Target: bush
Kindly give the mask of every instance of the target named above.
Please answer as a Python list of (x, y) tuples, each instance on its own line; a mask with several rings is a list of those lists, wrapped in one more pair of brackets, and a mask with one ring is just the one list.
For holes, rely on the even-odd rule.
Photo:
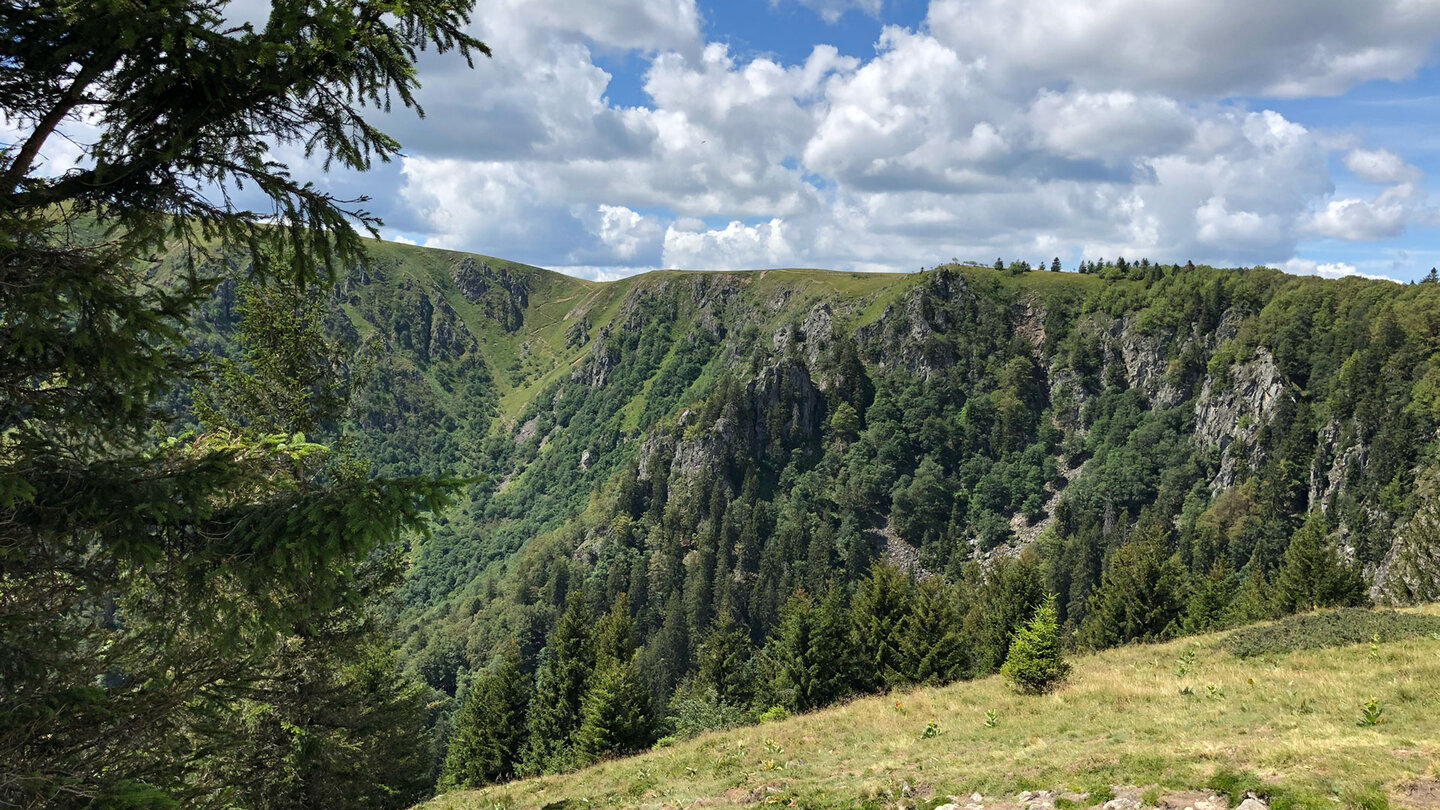
[(746, 724), (750, 718), (744, 710), (726, 703), (720, 699), (715, 687), (689, 682), (681, 685), (669, 703), (670, 715), (666, 718), (674, 738), (688, 739), (710, 730), (722, 730)]
[(1019, 691), (1030, 694), (1040, 694), (1051, 690), (1068, 676), (1071, 667), (1062, 657), (1056, 611), (1048, 602), (1039, 607), (1028, 624), (1017, 632), (1001, 670), (1002, 675)]
[(1381, 641), (1392, 641), (1440, 632), (1440, 617), (1356, 608), (1342, 608), (1292, 616), (1272, 624), (1242, 628), (1233, 632), (1221, 642), (1221, 647), (1237, 657), (1246, 658), (1267, 654), (1281, 654), (1299, 650), (1329, 648), (1370, 642), (1377, 637)]
[(763, 723), (784, 720), (790, 716), (790, 712), (784, 707), (779, 705), (775, 705), (761, 713), (758, 717), (759, 722)]

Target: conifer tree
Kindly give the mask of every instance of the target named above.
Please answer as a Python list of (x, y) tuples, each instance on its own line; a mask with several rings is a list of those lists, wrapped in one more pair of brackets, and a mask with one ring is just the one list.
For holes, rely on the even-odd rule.
[(1099, 586), (1090, 599), (1088, 614), (1080, 626), (1079, 639), (1082, 645), (1096, 649), (1136, 640), (1151, 640), (1166, 637), (1177, 633), (1186, 597), (1184, 571), (1177, 557), (1169, 552), (1162, 539), (1161, 530), (1153, 527), (1136, 529), (1136, 535), (1113, 552), (1107, 563)]
[(902, 646), (904, 620), (910, 610), (912, 584), (910, 579), (894, 565), (884, 561), (878, 561), (871, 566), (869, 575), (859, 585), (850, 605), (859, 673), (867, 688), (881, 688), (905, 683), (905, 656)]
[(1274, 604), (1277, 609), (1287, 613), (1300, 612), (1324, 607), (1361, 604), (1365, 598), (1364, 583), (1358, 570), (1341, 556), (1338, 550), (1328, 539), (1328, 522), (1318, 513), (1311, 516), (1293, 536), (1286, 550), (1274, 587)]
[(785, 603), (776, 633), (766, 645), (766, 653), (774, 663), (777, 685), (791, 710), (804, 711), (823, 705), (819, 683), (822, 670), (822, 662), (816, 660), (812, 652), (817, 628), (817, 612), (813, 598), (802, 589), (794, 593)]
[(856, 681), (856, 657), (853, 639), (852, 615), (844, 599), (843, 589), (833, 581), (827, 585), (825, 593), (816, 606), (817, 612), (815, 633), (812, 639), (812, 656), (816, 661), (829, 662), (821, 671), (815, 695), (824, 705), (835, 702), (854, 692)]
[(652, 717), (648, 692), (636, 675), (633, 659), (622, 663), (606, 657), (593, 677), (583, 700), (581, 723), (576, 734), (577, 760), (582, 763), (597, 761), (609, 756), (632, 753), (648, 745), (652, 739)]
[(1002, 675), (1019, 691), (1031, 694), (1048, 692), (1069, 675), (1070, 667), (1063, 657), (1055, 609), (1048, 601), (1038, 608), (1029, 622), (1017, 632), (1001, 669)]
[(623, 592), (613, 603), (609, 612), (596, 623), (594, 650), (597, 669), (613, 663), (629, 662), (636, 649), (636, 642), (627, 596)]
[(1221, 556), (1211, 567), (1205, 576), (1193, 588), (1185, 610), (1183, 628), (1188, 633), (1200, 633), (1223, 628), (1228, 624), (1232, 604), (1237, 595), (1236, 579), (1230, 570), (1225, 558)]
[(1037, 555), (1028, 549), (1018, 559), (998, 559), (986, 576), (966, 620), (966, 625), (976, 642), (975, 674), (988, 674), (997, 671), (1004, 661), (1015, 633), (1028, 621), (1045, 598), (1043, 579)]
[(523, 761), (525, 770), (535, 773), (562, 770), (575, 764), (572, 747), (582, 718), (582, 706), (595, 662), (589, 610), (581, 591), (575, 590), (567, 597), (566, 608), (548, 639), (537, 674), (535, 691), (527, 714), (528, 738)]
[(713, 688), (719, 701), (735, 707), (747, 706), (754, 694), (753, 647), (748, 632), (731, 624), (713, 624), (698, 649), (696, 679), (703, 687)]
[[(399, 153), (400, 144), (366, 119), (379, 107), (415, 107), (417, 50), (489, 52), (468, 33), (469, 0), (410, 0), (332, 4), (274, 0), (264, 25), (237, 25), (223, 14), (224, 3), (199, 0), (128, 2), (20, 0), (0, 5), (0, 38), (6, 42), (0, 111), (15, 135), (0, 160), (0, 421), (0, 551), (6, 584), (0, 619), (6, 712), (0, 728), (0, 805), (87, 807), (141, 783), (152, 804), (199, 804), (211, 786), (196, 782), (195, 761), (228, 742), (207, 736), (232, 727), (211, 717), (254, 684), (263, 660), (332, 611), (361, 602), (363, 563), (447, 500), (452, 484), (303, 474), (330, 448), (293, 436), (202, 433), (190, 441), (152, 442), (151, 426), (168, 418), (163, 400), (197, 372), (182, 331), (219, 282), (216, 246), (242, 253), (256, 280), (285, 279), (303, 288), (365, 258), (356, 224), (373, 229), (377, 219), (295, 176), (276, 157), (293, 145), (321, 164), (362, 171)], [(58, 172), (43, 159), (64, 138), (79, 138), (84, 164)], [(167, 254), (180, 258), (168, 281), (146, 275)], [(260, 205), (246, 211), (228, 191), (240, 186)], [(306, 655), (290, 662), (305, 670), (317, 661)]]
[(902, 639), (902, 651), (905, 664), (904, 675), (908, 682), (926, 684), (945, 684), (962, 677), (969, 667), (968, 649), (953, 587), (937, 575), (919, 581), (911, 609), (905, 618)]
[(452, 787), (477, 787), (504, 781), (517, 776), (519, 761), (527, 735), (526, 714), (530, 699), (531, 682), (522, 670), (518, 644), (512, 639), (505, 647), (501, 659), (493, 670), (481, 674), (471, 686), (455, 721), (439, 782), (440, 789)]
[(1249, 571), (1228, 611), (1228, 623), (1233, 624), (1245, 624), (1274, 618), (1276, 613), (1273, 589), (1269, 578), (1257, 559), (1253, 559), (1249, 566)]
[(819, 602), (802, 589), (795, 592), (785, 605), (777, 632), (766, 645), (766, 652), (775, 667), (776, 687), (790, 708), (797, 711), (806, 711), (827, 705), (849, 694), (852, 653), (850, 643), (849, 613), (844, 606), (839, 588), (832, 585)]

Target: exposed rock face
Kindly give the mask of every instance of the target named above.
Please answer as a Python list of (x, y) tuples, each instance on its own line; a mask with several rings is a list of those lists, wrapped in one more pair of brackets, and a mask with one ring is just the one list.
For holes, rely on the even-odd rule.
[(805, 337), (805, 351), (807, 360), (811, 368), (816, 367), (823, 352), (831, 346), (834, 340), (834, 313), (830, 303), (817, 303), (810, 311), (802, 324), (802, 333)]
[(1429, 602), (1440, 600), (1440, 497), (1436, 497), (1440, 482), (1430, 479), (1420, 481), (1420, 504), (1414, 515), (1400, 527), (1395, 540), (1376, 572), (1370, 595), (1377, 603), (1399, 605)]
[(1281, 379), (1273, 357), (1265, 348), (1258, 348), (1253, 359), (1230, 368), (1229, 382), (1211, 377), (1206, 378), (1196, 405), (1195, 440), (1203, 446), (1216, 447), (1222, 455), (1221, 469), (1210, 485), (1213, 493), (1234, 484), (1237, 453), (1244, 453), (1252, 467), (1260, 462), (1259, 451), (1253, 447), (1254, 440), (1283, 397), (1294, 398)]
[[(821, 393), (810, 377), (808, 370), (803, 364), (783, 361), (762, 370), (759, 376), (746, 385), (754, 416), (750, 431), (752, 444), (758, 455), (763, 455), (772, 441), (787, 441), (793, 439), (808, 439), (819, 435), (825, 406)], [(783, 434), (778, 436), (773, 434), (777, 427)]]
[(615, 366), (619, 355), (619, 350), (608, 342), (612, 333), (609, 326), (601, 326), (592, 345), (589, 359), (571, 373), (571, 381), (582, 382), (592, 387), (599, 387), (605, 385), (611, 371)]
[(973, 304), (973, 296), (962, 275), (941, 270), (927, 276), (925, 283), (915, 286), (899, 303), (887, 305), (880, 319), (854, 330), (854, 338), (857, 344), (869, 347), (870, 354), (880, 369), (902, 368), (927, 380), (935, 371), (954, 365), (951, 343), (935, 338), (952, 327), (952, 318), (947, 307), (965, 307)]
[(427, 358), (452, 359), (457, 358), (476, 346), (476, 340), (454, 310), (444, 298), (437, 293), (426, 299), (422, 299), (428, 304), (430, 312), (428, 319), (430, 324), (425, 353)]
[(1170, 407), (1178, 404), (1184, 400), (1186, 394), (1168, 378), (1165, 347), (1174, 341), (1167, 335), (1153, 335), (1142, 332), (1138, 327), (1133, 316), (1128, 315), (1116, 322), (1113, 333), (1125, 371), (1126, 380), (1130, 387), (1144, 391), (1149, 399), (1156, 405)]
[(486, 317), (498, 320), (507, 332), (515, 332), (523, 323), (523, 313), (528, 304), (528, 280), (523, 276), (510, 274), (505, 268), (495, 269), (487, 263), (477, 264), (472, 257), (464, 257), (451, 268), (451, 277), (459, 291), (468, 300), (480, 306)]

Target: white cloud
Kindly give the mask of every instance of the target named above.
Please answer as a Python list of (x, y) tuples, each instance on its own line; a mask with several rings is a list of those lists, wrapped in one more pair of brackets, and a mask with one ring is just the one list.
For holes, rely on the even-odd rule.
[(1351, 198), (1330, 201), (1324, 208), (1310, 216), (1304, 225), (1308, 230), (1321, 236), (1345, 240), (1375, 240), (1399, 236), (1411, 222), (1424, 218), (1429, 212), (1425, 205), (1425, 194), (1414, 185), (1402, 184), (1387, 189), (1371, 201)]
[(1434, 42), (1440, 31), (1440, 4), (1418, 0), (1207, 0), (1108, 0), (1104, 2), (1075, 2), (1071, 0), (932, 0), (927, 20), (931, 32), (959, 53), (974, 54), (1008, 82), (1041, 86), (1069, 83), (1092, 90), (1154, 91), (1189, 98), (1256, 94), (1280, 96), (1333, 95), (1369, 79), (1405, 79), (1432, 58)]
[(1357, 268), (1352, 264), (1342, 262), (1332, 263), (1320, 263), (1312, 260), (1293, 258), (1284, 263), (1280, 268), (1289, 273), (1300, 275), (1316, 275), (1327, 278), (1338, 278), (1357, 274)]
[(623, 261), (633, 261), (647, 248), (657, 247), (663, 232), (663, 226), (653, 218), (646, 217), (626, 207), (601, 204), (597, 209), (598, 219), (591, 231), (608, 250), (606, 252)]
[[(883, 0), (796, 0), (802, 5), (812, 10), (828, 23), (835, 24), (848, 11), (857, 11), (877, 18), (883, 6)], [(770, 0), (772, 6), (779, 5), (779, 0)]]
[(1355, 265), (1345, 262), (1323, 263), (1297, 257), (1288, 260), (1277, 268), (1289, 273), (1300, 275), (1313, 275), (1333, 279), (1354, 276), (1375, 280), (1394, 281), (1387, 276), (1361, 272)]
[[(1414, 41), (1434, 41), (1429, 7), (1416, 7), (1401, 27), (1399, 0), (1383, 0), (1358, 28), (1298, 12), (1296, 0), (1246, 5), (1235, 22), (1195, 21), (1197, 12), (1176, 0), (1119, 0), (1087, 5), (1049, 0), (934, 0), (928, 29), (885, 28), (874, 57), (861, 61), (822, 44), (796, 65), (768, 56), (745, 58), (699, 35), (692, 2), (622, 0), (640, 22), (633, 31), (619, 27), (609, 10), (550, 0), (538, 5), (502, 0), (476, 23), (497, 54), (477, 71), (425, 71), (428, 120), (401, 133), (408, 149), (395, 206), (413, 217), (400, 228), (438, 246), (463, 247), (606, 278), (626, 267), (741, 268), (799, 264), (843, 269), (911, 269), (953, 257), (1038, 259), (1116, 256), (1248, 265), (1283, 261), (1307, 238), (1385, 239), (1431, 217), (1417, 170), (1394, 152), (1361, 146), (1355, 135), (1310, 130), (1283, 116), (1214, 97), (1247, 88), (1298, 93), (1330, 92), (1359, 77), (1388, 76), (1385, 59), (1364, 55), (1376, 42), (1414, 62)], [(616, 49), (641, 54), (646, 106), (617, 107), (595, 54)], [(1336, 195), (1328, 161), (1339, 153), (1354, 177), (1391, 186), (1373, 199)], [(961, 10), (974, 14), (974, 31), (961, 32), (952, 17)], [(1266, 47), (1227, 60), (1237, 41)], [(1008, 39), (996, 26), (1008, 20), (1019, 26)]]
[(663, 266), (687, 269), (758, 269), (793, 264), (797, 253), (786, 237), (786, 226), (782, 219), (776, 218), (749, 227), (738, 221), (732, 221), (723, 230), (687, 231), (671, 226), (665, 234)]
[(1368, 182), (1394, 184), (1415, 182), (1424, 175), (1419, 169), (1408, 163), (1394, 153), (1386, 149), (1367, 150), (1363, 149), (1353, 149), (1345, 155), (1344, 161), (1347, 168), (1360, 179)]

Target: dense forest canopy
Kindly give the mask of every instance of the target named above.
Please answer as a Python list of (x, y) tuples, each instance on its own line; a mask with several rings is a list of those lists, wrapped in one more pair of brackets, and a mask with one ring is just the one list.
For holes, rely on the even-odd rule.
[[(442, 782), (465, 785), (581, 763), (669, 735), (746, 721), (776, 705), (799, 711), (874, 688), (979, 675), (999, 669), (1015, 631), (1049, 600), (1069, 646), (1096, 647), (1194, 632), (1323, 605), (1434, 599), (1440, 286), (1291, 277), (1277, 271), (1102, 260), (1075, 273), (951, 264), (908, 276), (782, 270), (748, 273), (657, 273), (604, 285), (493, 259), (377, 244), (374, 265), (340, 280), (331, 330), (371, 363), (350, 415), (358, 444), (390, 475), (447, 472), (484, 476), (414, 549), (398, 609), (410, 667), (432, 687), (445, 714), (437, 733), (474, 745), (475, 718), (509, 711), (509, 754), (476, 771), (453, 745)], [(600, 667), (592, 625), (605, 615), (626, 625), (610, 667)], [(196, 328), (222, 348), (228, 324), (215, 304)], [(607, 737), (592, 727), (610, 715), (629, 731)], [(854, 670), (817, 664), (853, 660)]]

